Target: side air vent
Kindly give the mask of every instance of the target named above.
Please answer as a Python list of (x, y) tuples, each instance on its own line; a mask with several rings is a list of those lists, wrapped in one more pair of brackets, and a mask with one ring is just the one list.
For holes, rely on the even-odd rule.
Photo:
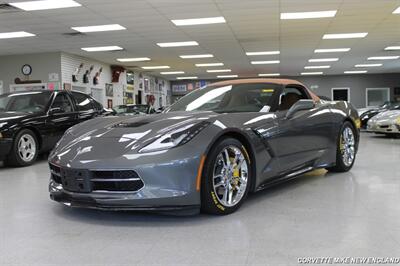
[(7, 13), (21, 12), (23, 10), (21, 10), (6, 3), (0, 3), (0, 14)]

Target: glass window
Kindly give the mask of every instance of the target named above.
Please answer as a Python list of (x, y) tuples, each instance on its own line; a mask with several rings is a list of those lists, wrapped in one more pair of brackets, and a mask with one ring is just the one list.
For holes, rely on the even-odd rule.
[(0, 111), (5, 112), (19, 112), (34, 113), (41, 112), (45, 111), (45, 109), (49, 101), (51, 94), (50, 92), (19, 92), (17, 93), (6, 94), (0, 96)]
[(53, 103), (52, 108), (60, 108), (63, 112), (70, 113), (68, 112), (73, 112), (73, 108), (71, 102), (69, 98), (65, 93), (62, 93), (57, 95)]
[(168, 112), (175, 111), (203, 111), (226, 112), (260, 112), (269, 111), (274, 93), (279, 87), (277, 84), (255, 83), (249, 83), (247, 84), (236, 84), (221, 86), (208, 86), (194, 91), (183, 97), (176, 103), (169, 108)]
[(367, 107), (374, 106), (379, 106), (383, 104), (388, 101), (389, 101), (390, 97), (389, 92), (390, 94), (390, 89), (388, 88), (367, 88), (366, 93), (366, 105)]
[(282, 94), (281, 93), (280, 100), (279, 109), (280, 111), (284, 111), (288, 110), (298, 101), (302, 99), (309, 99), (309, 98), (303, 89), (296, 87), (285, 87)]
[(84, 94), (75, 92), (72, 92), (72, 94), (76, 101), (79, 111), (93, 111), (94, 106), (93, 108), (92, 102), (90, 97)]

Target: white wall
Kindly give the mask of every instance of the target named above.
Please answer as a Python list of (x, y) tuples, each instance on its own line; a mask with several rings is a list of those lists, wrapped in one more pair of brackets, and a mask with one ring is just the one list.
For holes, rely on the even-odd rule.
[(25, 80), (25, 76), (22, 74), (21, 69), (23, 65), (28, 64), (32, 66), (32, 73), (29, 79), (32, 80), (40, 80), (44, 83), (49, 83), (49, 73), (56, 73), (60, 76), (61, 74), (60, 53), (56, 52), (54, 53), (25, 54), (19, 55), (0, 56), (0, 81), (3, 81), (3, 92), (0, 92), (1, 93), (9, 92), (9, 85), (14, 83), (15, 78), (19, 77), (21, 80)]

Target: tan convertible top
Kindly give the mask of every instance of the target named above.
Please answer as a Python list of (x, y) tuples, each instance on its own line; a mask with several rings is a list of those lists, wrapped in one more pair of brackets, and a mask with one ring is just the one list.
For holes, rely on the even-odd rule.
[(213, 83), (209, 85), (216, 86), (233, 85), (237, 84), (254, 83), (269, 83), (281, 85), (285, 86), (286, 85), (299, 85), (307, 89), (308, 92), (314, 101), (319, 101), (320, 99), (318, 96), (308, 89), (305, 85), (300, 82), (296, 80), (286, 79), (275, 79), (257, 78), (254, 78), (250, 79), (240, 79), (224, 81)]

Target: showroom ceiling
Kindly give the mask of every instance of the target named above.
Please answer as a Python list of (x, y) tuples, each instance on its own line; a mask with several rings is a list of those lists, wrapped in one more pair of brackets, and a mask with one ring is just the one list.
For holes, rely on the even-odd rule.
[[(33, 37), (10, 39), (0, 39), (0, 55), (62, 51), (92, 58), (109, 63), (131, 66), (135, 69), (148, 66), (170, 66), (169, 69), (147, 70), (159, 76), (161, 72), (182, 71), (186, 73), (164, 76), (169, 79), (184, 76), (195, 76), (201, 78), (214, 78), (218, 75), (239, 75), (239, 77), (252, 77), (262, 74), (280, 73), (282, 75), (299, 75), (304, 72), (322, 72), (326, 75), (342, 74), (346, 71), (366, 70), (370, 73), (399, 72), (400, 59), (368, 61), (368, 57), (387, 56), (400, 56), (400, 51), (384, 51), (385, 47), (400, 45), (400, 14), (392, 14), (400, 5), (400, 0), (227, 0), (75, 0), (83, 6), (79, 7), (37, 11), (8, 10), (0, 9), (0, 33), (9, 32), (24, 31), (37, 35)], [(292, 20), (280, 20), (280, 14), (286, 12), (332, 11), (337, 10), (336, 16), (327, 18)], [(190, 26), (176, 26), (171, 20), (207, 17), (224, 17), (227, 23)], [(118, 24), (127, 29), (124, 30), (79, 34), (70, 27), (94, 26), (107, 24)], [(338, 34), (341, 33), (369, 33), (365, 38), (339, 39), (323, 39), (324, 34)], [(120, 46), (125, 50), (112, 52), (87, 52), (80, 48), (95, 46)], [(199, 46), (165, 48), (159, 47), (156, 43), (176, 42), (196, 41)], [(120, 63), (116, 58), (148, 57), (150, 61)], [(179, 55), (197, 55), (200, 54), (213, 54), (213, 58), (197, 58), (181, 59)], [(281, 51), (277, 54), (248, 56), (245, 52), (259, 52), (262, 51)], [(336, 49), (349, 48), (335, 53), (315, 53), (315, 49)], [(310, 59), (324, 59), (337, 58), (338, 60), (327, 62), (309, 62)], [(223, 63), (223, 66), (199, 67), (195, 64)], [(230, 69), (232, 72), (210, 73), (206, 70)], [(252, 64), (251, 61), (273, 61), (275, 64)], [(378, 64), (378, 67), (354, 67), (360, 64)], [(330, 68), (315, 69), (314, 66), (330, 66)], [(9, 2), (0, 0), (0, 4)]]

